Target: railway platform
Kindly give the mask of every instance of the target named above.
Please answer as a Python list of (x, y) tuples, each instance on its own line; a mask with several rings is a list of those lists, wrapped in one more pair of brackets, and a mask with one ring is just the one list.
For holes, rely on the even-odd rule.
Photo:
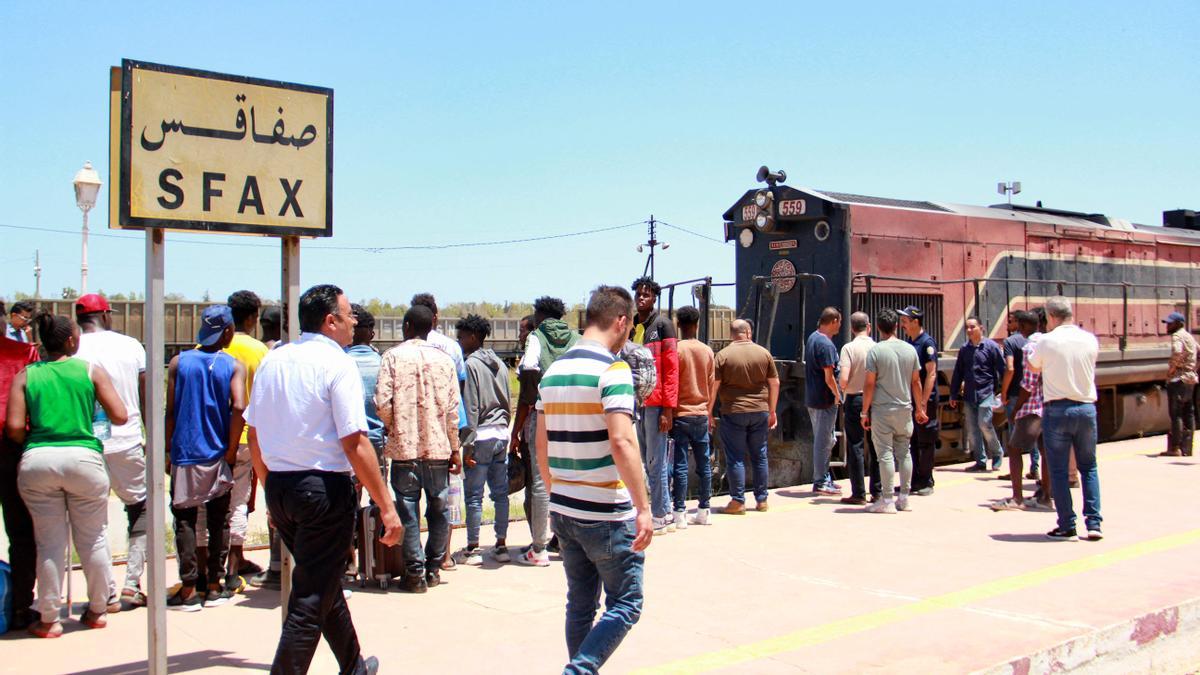
[[(965, 474), (966, 464), (939, 468), (935, 495), (912, 499), (912, 512), (878, 516), (813, 495), (806, 486), (772, 490), (769, 512), (713, 517), (714, 524), (657, 537), (648, 551), (644, 615), (604, 670), (613, 673), (751, 672), (756, 673), (922, 672), (927, 673), (1152, 672), (1183, 673), (1200, 671), (1200, 519), (1195, 496), (1200, 457), (1159, 458), (1163, 437), (1107, 443), (1099, 448), (1105, 538), (1100, 542), (1047, 540), (1043, 534), (1054, 526), (1053, 512), (993, 512), (985, 505), (1009, 493), (996, 474)], [(365, 653), (379, 656), (383, 672), (449, 673), (488, 670), (558, 673), (566, 657), (562, 634), (565, 579), (557, 559), (546, 569), (487, 563), (481, 568), (461, 568), (443, 574), (443, 585), (422, 596), (353, 588), (350, 605)], [(227, 605), (191, 614), (168, 612), (171, 672), (226, 672), (269, 669), (281, 618), (277, 591), (252, 590)], [(120, 675), (144, 672), (146, 612), (139, 610), (111, 616), (106, 630), (88, 630), (69, 620), (61, 640), (40, 640), (16, 632), (0, 637), (0, 672)], [(337, 672), (325, 645), (318, 648), (311, 673)], [(512, 524), (510, 545), (529, 541), (525, 523)]]

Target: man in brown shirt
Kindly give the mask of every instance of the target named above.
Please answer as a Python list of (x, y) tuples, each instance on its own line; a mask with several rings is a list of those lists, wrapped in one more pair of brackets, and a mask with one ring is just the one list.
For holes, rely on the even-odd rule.
[(675, 410), (670, 435), (674, 443), (671, 492), (673, 503), (673, 519), (677, 530), (686, 528), (688, 523), (685, 517), (689, 470), (688, 463), (688, 450), (693, 453), (699, 485), (699, 502), (696, 515), (690, 520), (693, 525), (708, 525), (712, 487), (710, 448), (710, 432), (713, 426), (712, 415), (716, 392), (715, 379), (715, 357), (711, 348), (697, 339), (699, 312), (694, 306), (684, 306), (675, 314), (680, 340), (677, 345), (679, 365), (679, 382), (678, 405)]
[(752, 331), (749, 322), (737, 318), (730, 325), (733, 342), (715, 356), (715, 385), (718, 390), (721, 407), (720, 436), (725, 453), (731, 501), (721, 511), (726, 514), (740, 515), (745, 513), (745, 462), (750, 459), (753, 476), (753, 489), (758, 511), (767, 511), (767, 483), (768, 475), (767, 442), (768, 431), (776, 426), (776, 407), (779, 390), (779, 379), (774, 360), (770, 352), (752, 341)]

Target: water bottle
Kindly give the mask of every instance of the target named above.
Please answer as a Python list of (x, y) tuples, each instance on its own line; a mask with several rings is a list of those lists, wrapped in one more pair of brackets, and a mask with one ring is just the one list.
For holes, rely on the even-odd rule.
[(101, 405), (97, 402), (94, 407), (93, 421), (92, 422), (94, 436), (101, 441), (108, 441), (111, 437), (111, 422)]
[(449, 520), (452, 525), (460, 525), (465, 522), (463, 517), (464, 511), (464, 503), (463, 484), (461, 476), (452, 474), (450, 478), (447, 501), (449, 513)]

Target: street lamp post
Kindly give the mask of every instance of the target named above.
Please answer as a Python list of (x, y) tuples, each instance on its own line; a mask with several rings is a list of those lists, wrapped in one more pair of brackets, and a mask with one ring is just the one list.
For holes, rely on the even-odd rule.
[(86, 294), (88, 290), (88, 262), (88, 213), (94, 207), (102, 182), (98, 173), (94, 170), (90, 161), (85, 163), (83, 168), (77, 172), (73, 181), (77, 205), (83, 213), (82, 237), (81, 282), (80, 294)]

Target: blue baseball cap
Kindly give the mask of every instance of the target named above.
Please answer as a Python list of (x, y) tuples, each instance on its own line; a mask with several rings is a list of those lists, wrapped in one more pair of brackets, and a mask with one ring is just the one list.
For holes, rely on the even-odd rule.
[(922, 319), (924, 313), (920, 308), (911, 305), (896, 311), (899, 315), (911, 318)]
[(205, 309), (201, 318), (201, 326), (197, 334), (196, 341), (201, 346), (211, 346), (217, 342), (225, 329), (233, 324), (233, 317), (231, 309), (226, 305), (212, 305)]
[(1164, 323), (1171, 323), (1175, 322), (1182, 323), (1186, 323), (1186, 318), (1182, 313), (1176, 312), (1171, 312), (1161, 321)]

